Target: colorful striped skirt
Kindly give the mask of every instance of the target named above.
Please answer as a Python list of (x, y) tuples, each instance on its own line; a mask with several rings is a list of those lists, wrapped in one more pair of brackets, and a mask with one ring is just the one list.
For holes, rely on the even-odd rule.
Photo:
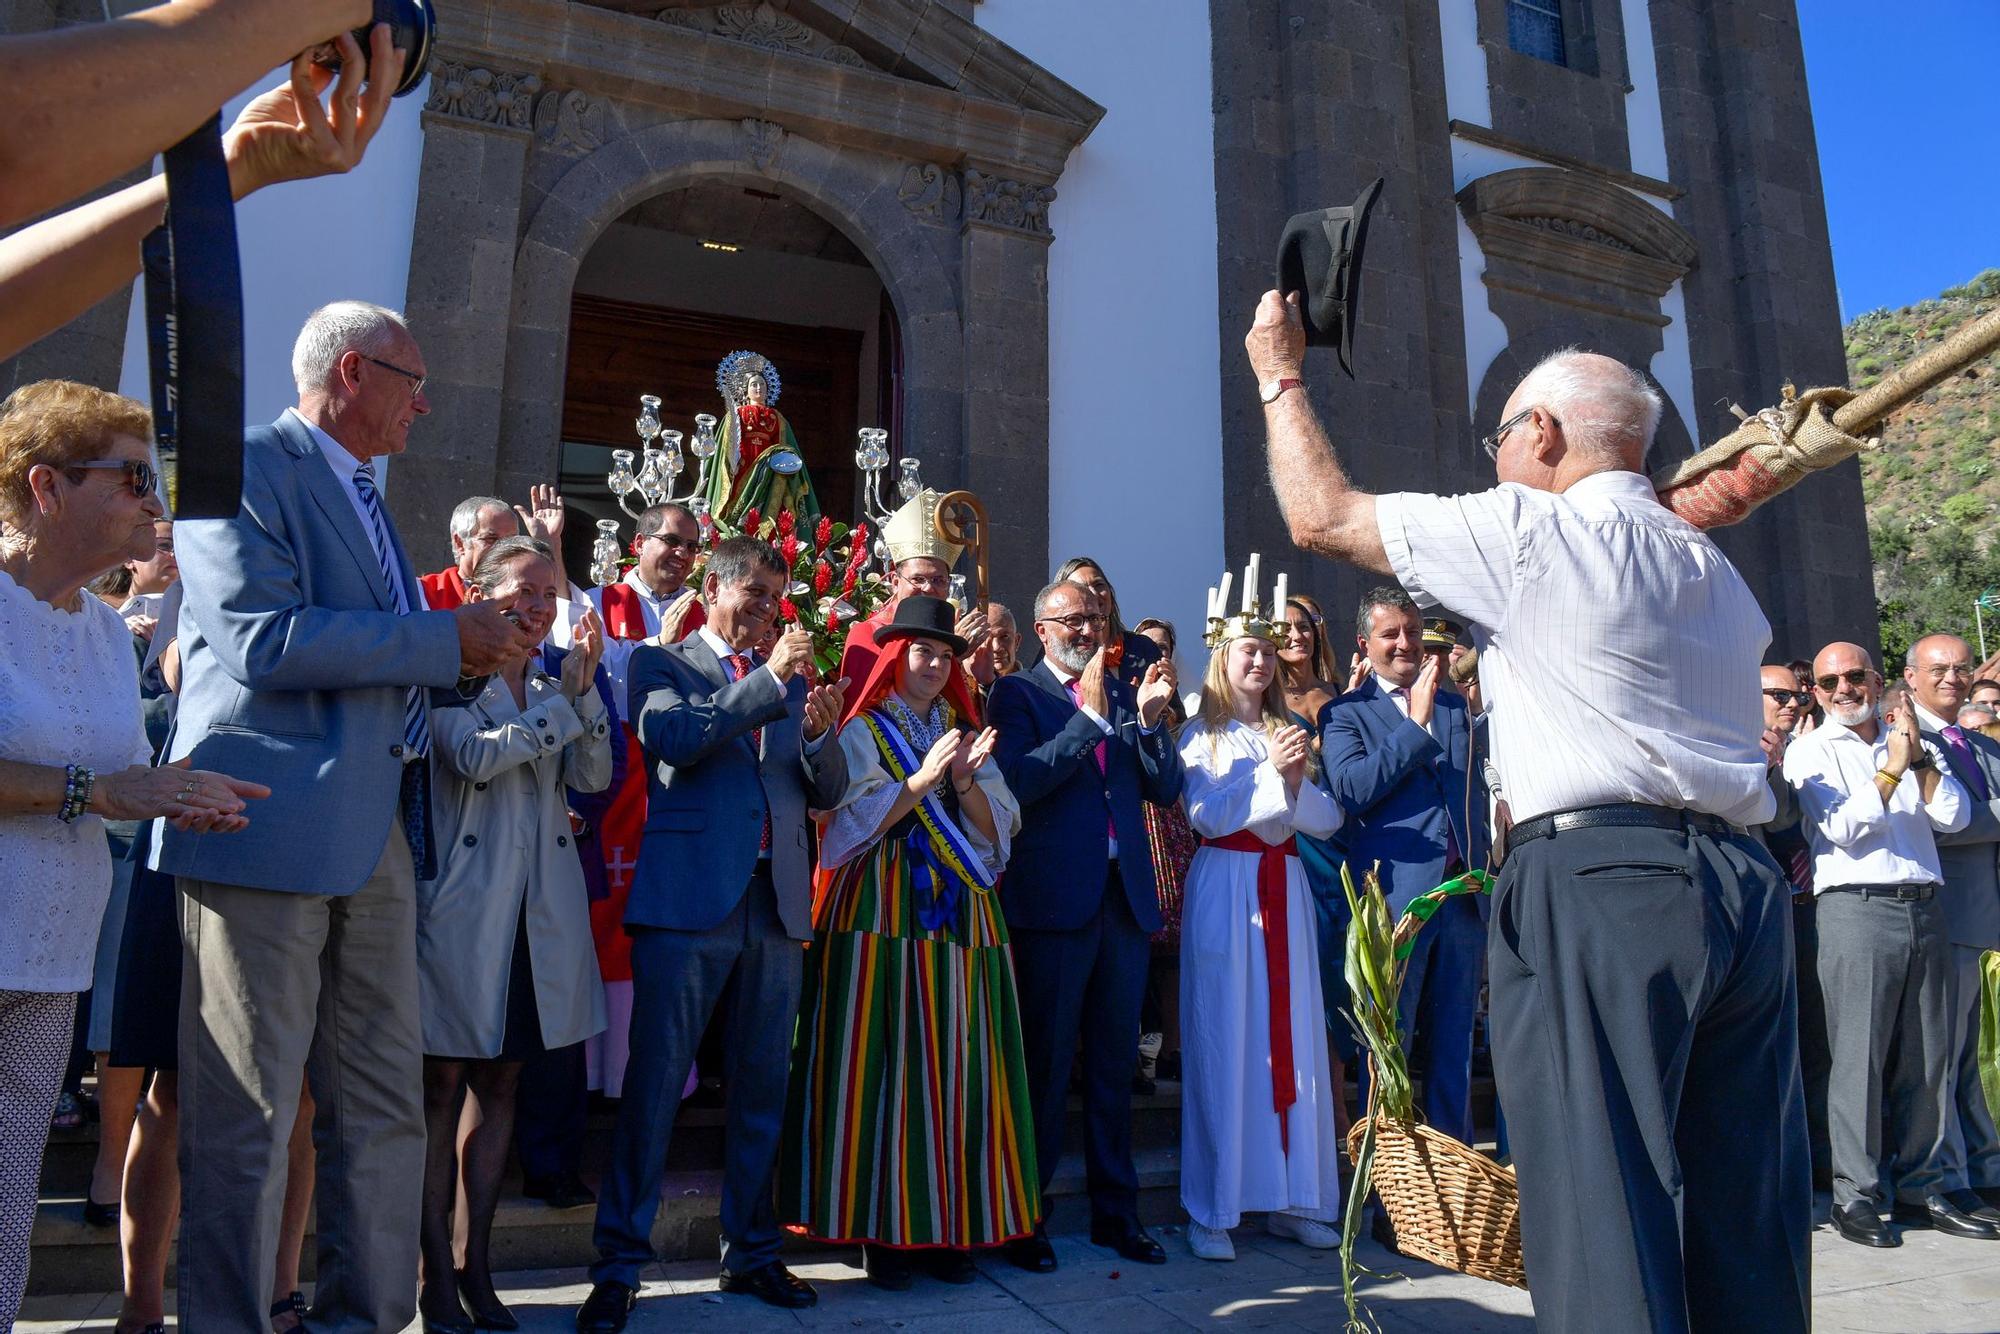
[(935, 932), (919, 925), (901, 839), (887, 838), (837, 872), (818, 905), (815, 938), (810, 950), (793, 1062), (778, 1187), (779, 1213), (794, 1229), (825, 1240), (917, 1247), (969, 1248), (994, 1245), (1029, 1233), (1040, 1214), (1039, 1182), (1011, 952), (997, 892), (966, 891), (953, 921)]

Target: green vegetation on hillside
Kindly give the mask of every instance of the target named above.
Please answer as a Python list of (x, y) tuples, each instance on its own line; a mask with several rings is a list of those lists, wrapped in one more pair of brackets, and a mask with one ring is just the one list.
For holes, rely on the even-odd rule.
[[(1913, 639), (1935, 630), (1959, 633), (1978, 649), (1973, 601), (1986, 591), (2000, 589), (2000, 547), (1993, 543), (1994, 515), (2000, 512), (2000, 369), (1991, 358), (1933, 388), (1888, 423), (1882, 448), (1862, 455), (1863, 484), (1885, 663), (1895, 668)], [(1846, 350), (1851, 386), (1861, 389), (2000, 301), (2000, 269), (1988, 269), (1971, 282), (1906, 308), (1867, 312), (1846, 326)], [(1987, 653), (2000, 652), (2000, 616), (1987, 612)]]

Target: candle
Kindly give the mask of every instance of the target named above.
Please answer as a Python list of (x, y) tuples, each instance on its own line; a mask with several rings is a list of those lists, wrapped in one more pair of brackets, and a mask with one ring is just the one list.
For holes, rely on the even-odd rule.
[(1217, 596), (1217, 590), (1215, 586), (1210, 586), (1207, 591), (1205, 619), (1211, 620), (1216, 618)]
[(1260, 560), (1259, 553), (1252, 552), (1245, 569), (1245, 583), (1242, 590), (1241, 611), (1247, 615), (1254, 611)]
[(1234, 577), (1233, 572), (1224, 571), (1212, 616), (1218, 619), (1226, 618), (1228, 601)]
[(1288, 588), (1288, 575), (1281, 571), (1276, 576), (1272, 610), (1269, 619), (1275, 624), (1282, 624), (1284, 620)]

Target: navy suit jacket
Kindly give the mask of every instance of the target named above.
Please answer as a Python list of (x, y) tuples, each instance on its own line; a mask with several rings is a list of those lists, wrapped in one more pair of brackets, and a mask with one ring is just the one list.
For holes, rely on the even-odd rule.
[[(1184, 774), (1170, 728), (1163, 724), (1149, 733), (1140, 730), (1135, 691), (1122, 681), (1106, 680), (1113, 736), (1105, 733), (1074, 705), (1046, 661), (995, 681), (988, 701), (988, 722), (999, 733), (995, 756), (1008, 786), (1022, 806), (1022, 827), (1014, 842), (1002, 885), (1002, 906), (1010, 927), (1033, 930), (1072, 930), (1085, 926), (1099, 912), (1109, 869), (1108, 827), (1115, 829), (1119, 847), (1118, 870), (1135, 920), (1149, 934), (1162, 926), (1142, 802), (1169, 803), (1180, 797)], [(1093, 757), (1099, 742), (1105, 743), (1105, 768), (1101, 774)]]
[(1355, 878), (1378, 863), (1382, 886), (1395, 910), (1442, 882), (1447, 862), (1447, 829), (1454, 837), (1467, 867), (1484, 869), (1488, 855), (1487, 794), (1482, 765), (1467, 778), (1469, 723), (1463, 698), (1440, 689), (1434, 713), (1438, 736), (1410, 721), (1372, 675), (1361, 686), (1340, 696), (1328, 711), (1322, 733), (1322, 759), (1331, 793), (1348, 817), (1342, 832)]

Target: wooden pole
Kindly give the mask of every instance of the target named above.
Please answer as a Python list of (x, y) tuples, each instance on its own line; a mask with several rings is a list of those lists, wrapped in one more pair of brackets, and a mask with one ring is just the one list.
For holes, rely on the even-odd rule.
[[(974, 557), (977, 585), (976, 604), (983, 613), (989, 602), (988, 520), (984, 504), (968, 490), (954, 490), (939, 498), (934, 521), (938, 535), (946, 542), (970, 548)], [(968, 532), (966, 521), (969, 516), (973, 524)]]
[(1891, 371), (1870, 388), (1858, 394), (1833, 414), (1834, 426), (1851, 435), (1861, 435), (1953, 373), (1958, 372), (2000, 347), (2000, 306), (1966, 324), (1941, 343)]

